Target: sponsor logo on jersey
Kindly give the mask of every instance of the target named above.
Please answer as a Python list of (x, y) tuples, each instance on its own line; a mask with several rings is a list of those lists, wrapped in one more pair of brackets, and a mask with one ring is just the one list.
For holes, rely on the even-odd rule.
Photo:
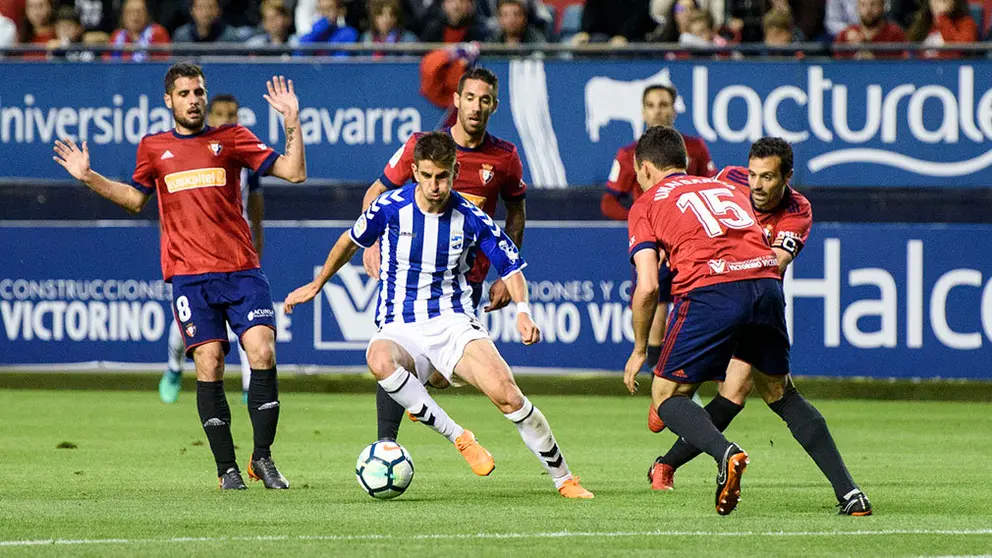
[(194, 323), (189, 323), (185, 325), (184, 330), (188, 338), (194, 338), (196, 334), (197, 329)]
[(267, 145), (263, 143), (259, 143), (255, 146), (260, 150), (265, 150), (267, 149)]
[(717, 274), (722, 274), (726, 272), (727, 262), (722, 259), (717, 260), (709, 260), (708, 264), (712, 271)]
[(249, 321), (252, 321), (256, 318), (274, 318), (275, 315), (273, 310), (268, 308), (261, 308), (250, 311), (247, 316)]
[(218, 187), (225, 186), (227, 182), (226, 171), (224, 168), (215, 167), (211, 168), (197, 169), (172, 173), (165, 176), (164, 180), (170, 193), (174, 193), (186, 190), (210, 187)]
[(174, 158), (174, 155), (168, 150), (167, 150), (161, 155), (160, 160), (165, 160), (169, 159)]
[(481, 209), (485, 204), (487, 198), (484, 196), (475, 195), (462, 192), (459, 192), (459, 194), (472, 204)]
[(218, 142), (209, 142), (208, 147), (215, 156), (219, 155), (222, 150), (222, 145)]
[(628, 249), (632, 248), (634, 245), (636, 241), (636, 236), (631, 236), (628, 243)]
[(481, 164), (482, 167), (479, 172), (480, 178), (483, 184), (488, 184), (494, 177), (493, 166), (489, 164)]

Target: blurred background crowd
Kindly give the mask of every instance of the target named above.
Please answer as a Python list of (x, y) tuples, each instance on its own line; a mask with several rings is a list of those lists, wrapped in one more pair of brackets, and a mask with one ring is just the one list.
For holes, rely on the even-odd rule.
[[(991, 0), (635, 0), (316, 0), (0, 0), (0, 49), (22, 44), (36, 46), (36, 51), (19, 55), (31, 59), (58, 57), (89, 60), (97, 55), (82, 47), (92, 45), (140, 45), (240, 43), (249, 47), (360, 43), (371, 47), (387, 43), (495, 43), (518, 45), (606, 43), (612, 45), (653, 42), (725, 49), (718, 56), (741, 56), (733, 51), (735, 45), (748, 44), (784, 47), (797, 42), (829, 44), (916, 43), (922, 46), (917, 53), (883, 53), (846, 49), (835, 56), (856, 58), (921, 56), (931, 58), (956, 58), (965, 54), (946, 50), (926, 50), (927, 46), (981, 42), (988, 36)], [(154, 55), (134, 51), (100, 54), (104, 57), (140, 61)], [(348, 56), (349, 52), (330, 50), (323, 55)], [(668, 57), (691, 56), (673, 50)]]

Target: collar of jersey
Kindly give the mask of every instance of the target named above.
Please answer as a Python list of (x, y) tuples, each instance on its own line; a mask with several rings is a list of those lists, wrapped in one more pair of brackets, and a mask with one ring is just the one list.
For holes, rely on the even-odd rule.
[(173, 135), (178, 139), (189, 139), (197, 137), (202, 135), (213, 128), (208, 125), (204, 125), (204, 127), (200, 131), (193, 134), (185, 135), (178, 132), (176, 128), (173, 128), (172, 131)]
[[(459, 145), (455, 141), (456, 150), (460, 151), (471, 152), (477, 151), (481, 149), (489, 139), (489, 134), (487, 130), (484, 135), (483, 139), (480, 143), (478, 147), (472, 148)], [(453, 137), (451, 127), (444, 128), (444, 132)]]

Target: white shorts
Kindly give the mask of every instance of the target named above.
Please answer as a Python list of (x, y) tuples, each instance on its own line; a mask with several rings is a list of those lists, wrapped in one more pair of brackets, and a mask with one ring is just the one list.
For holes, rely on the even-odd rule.
[(426, 383), (433, 371), (438, 371), (450, 382), (455, 367), (461, 358), (468, 343), (478, 339), (490, 339), (489, 332), (477, 318), (464, 314), (451, 314), (435, 317), (425, 322), (415, 323), (388, 323), (370, 338), (369, 348), (376, 340), (388, 340), (396, 343), (410, 354), (415, 363), (416, 373), (421, 383)]

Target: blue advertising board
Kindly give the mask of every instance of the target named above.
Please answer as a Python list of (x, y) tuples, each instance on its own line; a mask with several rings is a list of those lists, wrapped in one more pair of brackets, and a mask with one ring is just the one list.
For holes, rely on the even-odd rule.
[[(744, 164), (750, 143), (764, 135), (782, 136), (796, 146), (796, 184), (824, 186), (925, 186), (980, 187), (992, 185), (992, 61), (688, 61), (638, 60), (617, 63), (598, 61), (518, 60), (486, 62), (500, 79), (501, 106), (492, 119), (490, 131), (519, 146), (528, 183), (541, 187), (604, 184), (617, 148), (636, 139), (644, 127), (639, 102), (645, 85), (671, 82), (679, 87), (677, 127), (684, 133), (705, 138), (717, 166)], [(301, 100), (301, 120), (311, 178), (366, 183), (376, 179), (391, 156), (413, 132), (438, 127), (442, 113), (420, 95), (417, 62), (338, 62), (327, 64), (282, 64), (206, 63), (209, 93), (234, 92), (242, 102), (241, 120), (264, 141), (278, 148), (284, 140), (279, 119), (262, 98), (265, 80), (277, 73), (292, 77)], [(94, 168), (123, 179), (132, 171), (136, 144), (144, 134), (168, 129), (173, 122), (161, 99), (165, 63), (133, 64), (25, 63), (0, 65), (5, 90), (0, 94), (0, 144), (6, 155), (0, 162), (0, 176), (47, 179), (67, 177), (50, 158), (53, 139), (66, 136), (89, 141)]]
[[(992, 360), (992, 253), (983, 248), (992, 244), (992, 226), (940, 225), (816, 224), (808, 244), (785, 279), (789, 325), (794, 338), (793, 369), (798, 374), (833, 376), (992, 378), (988, 363)], [(160, 280), (157, 227), (153, 222), (124, 227), (85, 223), (42, 227), (0, 222), (0, 317), (0, 366), (98, 362), (163, 363), (168, 328), (172, 326), (171, 287)], [(524, 255), (534, 318), (543, 331), (543, 343), (525, 347), (518, 342), (512, 308), (481, 317), (501, 351), (513, 367), (621, 370), (632, 345), (629, 304), (631, 284), (624, 227), (611, 223), (581, 223), (529, 222)], [(375, 330), (373, 319), (378, 284), (364, 273), (358, 256), (327, 284), (316, 300), (285, 316), (280, 301), (294, 288), (311, 279), (348, 222), (269, 223), (263, 265), (271, 283), (278, 324), (278, 358), (281, 365), (362, 366), (367, 341)]]

